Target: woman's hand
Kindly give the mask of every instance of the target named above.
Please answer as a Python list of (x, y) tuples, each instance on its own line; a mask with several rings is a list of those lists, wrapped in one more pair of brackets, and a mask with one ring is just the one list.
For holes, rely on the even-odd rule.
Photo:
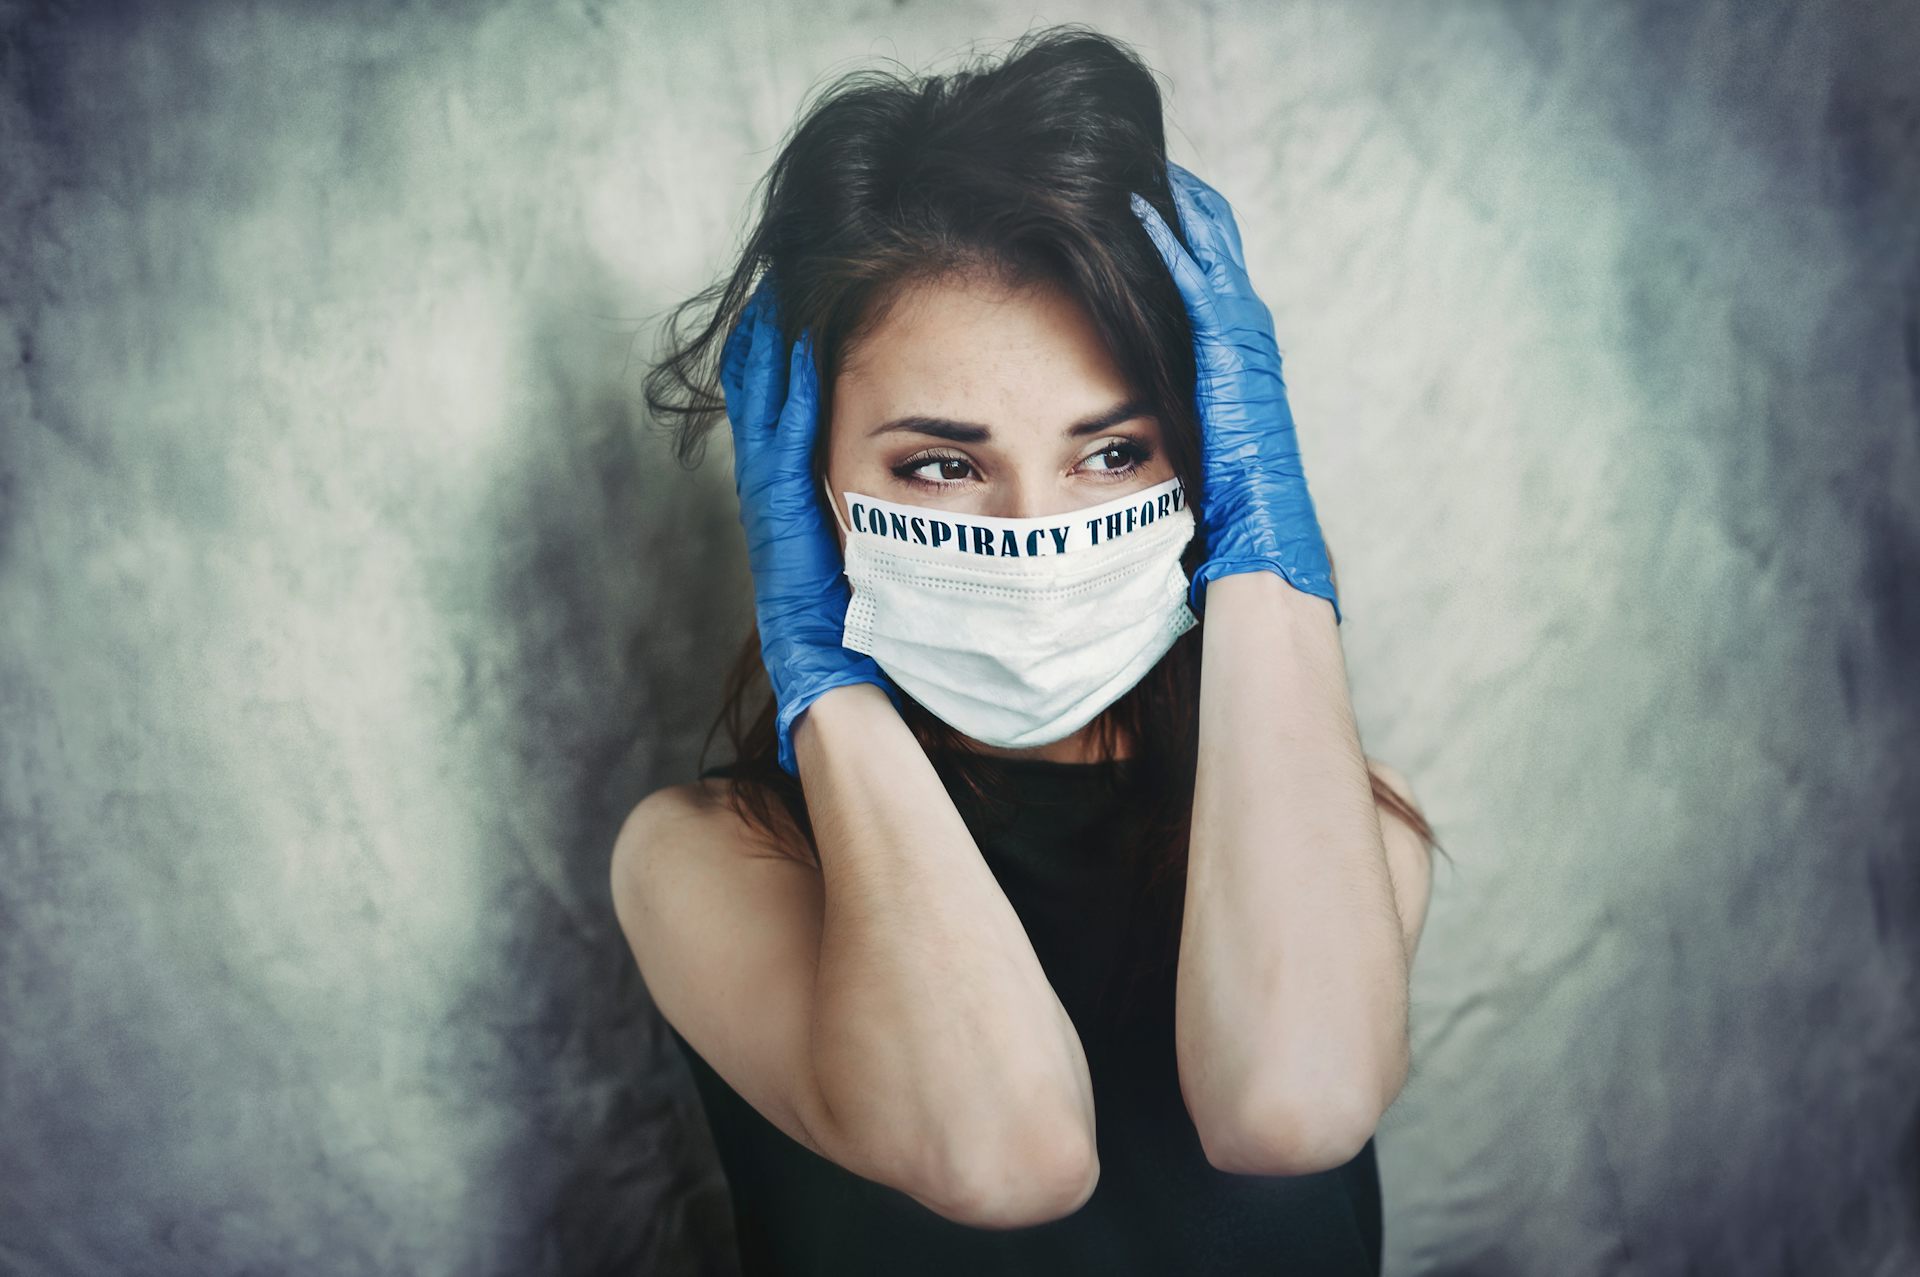
[(735, 474), (741, 521), (746, 533), (762, 656), (777, 703), (778, 762), (790, 775), (799, 776), (792, 740), (794, 720), (819, 696), (833, 687), (864, 681), (880, 685), (899, 710), (902, 698), (871, 657), (841, 646), (850, 593), (839, 548), (821, 510), (811, 474), (812, 452), (817, 434), (818, 381), (810, 332), (787, 348), (776, 310), (771, 272), (764, 275), (723, 347), (720, 376), (735, 449)]
[(1198, 369), (1196, 399), (1203, 434), (1204, 498), (1199, 513), (1208, 554), (1190, 583), (1190, 605), (1201, 614), (1207, 582), (1219, 576), (1262, 570), (1276, 571), (1296, 589), (1328, 600), (1338, 624), (1341, 618), (1328, 556), (1304, 476), (1270, 311), (1254, 292), (1246, 269), (1239, 231), (1226, 198), (1189, 171), (1169, 161), (1169, 182), (1177, 211), (1193, 252), (1189, 255), (1151, 204), (1135, 192), (1132, 207), (1161, 253), (1184, 299), (1192, 325)]

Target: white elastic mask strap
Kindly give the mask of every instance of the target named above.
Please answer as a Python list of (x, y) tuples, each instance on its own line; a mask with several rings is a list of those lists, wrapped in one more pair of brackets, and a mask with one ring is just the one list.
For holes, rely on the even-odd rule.
[(836, 522), (846, 534), (850, 541), (854, 533), (841, 515), (839, 506), (826, 482), (824, 474), (821, 481), (822, 491), (825, 496), (829, 507)]

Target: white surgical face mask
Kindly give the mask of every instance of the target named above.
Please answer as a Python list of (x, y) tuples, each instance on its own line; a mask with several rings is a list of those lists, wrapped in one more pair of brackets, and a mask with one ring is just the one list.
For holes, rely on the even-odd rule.
[(1080, 729), (1137, 683), (1197, 620), (1187, 603), (1189, 580), (1179, 560), (1196, 527), (1178, 478), (1106, 502), (1055, 516), (1020, 519), (975, 516), (846, 493), (855, 526), (849, 527), (829, 489), (827, 500), (847, 538), (844, 557), (851, 593), (843, 645), (869, 655), (901, 690), (961, 733), (997, 748), (1020, 749), (1057, 741)]

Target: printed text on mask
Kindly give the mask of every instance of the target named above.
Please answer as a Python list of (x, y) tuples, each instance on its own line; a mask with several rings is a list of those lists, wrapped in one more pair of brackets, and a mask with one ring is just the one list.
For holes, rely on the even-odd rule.
[(1023, 520), (994, 519), (971, 522), (952, 515), (934, 515), (921, 508), (886, 503), (848, 493), (854, 530), (859, 533), (976, 556), (1010, 558), (1058, 555), (1117, 541), (1184, 507), (1184, 490), (1175, 480), (1122, 505), (1116, 502), (1085, 510), (1047, 519)]

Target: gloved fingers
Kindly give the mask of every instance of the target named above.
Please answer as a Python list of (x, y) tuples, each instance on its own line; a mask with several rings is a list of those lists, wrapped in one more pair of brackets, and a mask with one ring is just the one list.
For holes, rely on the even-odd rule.
[[(731, 414), (737, 411), (740, 395), (743, 389), (745, 363), (751, 343), (757, 311), (761, 301), (761, 291), (757, 288), (744, 305), (723, 345), (719, 369), (719, 380)], [(764, 276), (760, 288), (765, 288)]]
[(780, 328), (770, 275), (764, 277), (747, 305), (723, 355), (723, 391), (727, 396), (728, 414), (734, 430), (736, 447), (752, 451), (773, 427), (785, 396), (786, 363), (780, 341)]
[[(1238, 260), (1237, 229), (1229, 231), (1203, 200), (1225, 202), (1219, 195), (1190, 173), (1169, 162), (1170, 189), (1195, 259), (1204, 272), (1212, 290), (1227, 299), (1251, 295), (1251, 284)], [(1226, 226), (1232, 226), (1230, 214)]]
[[(788, 368), (786, 396), (776, 429), (775, 445), (781, 453), (784, 470), (796, 475), (804, 475), (811, 464), (811, 455), (818, 429), (818, 381), (811, 331), (806, 329), (792, 347)], [(809, 482), (807, 488), (811, 500), (812, 486)]]
[(1200, 266), (1181, 244), (1152, 204), (1136, 192), (1130, 192), (1130, 200), (1133, 210), (1159, 251), (1172, 276), (1187, 308), (1197, 342), (1206, 345), (1214, 344), (1220, 331), (1219, 317), (1213, 299), (1212, 287)]
[(777, 310), (770, 293), (758, 318), (747, 363), (748, 405), (747, 423), (759, 433), (754, 442), (758, 444), (766, 432), (774, 430), (787, 395), (787, 359)]
[[(765, 535), (764, 544), (750, 543), (750, 562), (766, 565), (778, 562), (801, 582), (807, 608), (819, 606), (819, 580), (839, 570), (839, 556), (811, 477), (811, 455), (817, 433), (817, 386), (810, 333), (805, 332), (790, 347), (779, 373), (786, 392), (773, 423), (741, 445), (753, 449), (750, 460), (739, 468), (736, 485), (745, 509), (750, 506)], [(763, 598), (778, 586), (766, 581), (756, 585)], [(778, 332), (768, 339), (771, 348), (778, 349)]]
[(1170, 161), (1168, 165), (1170, 182), (1175, 188), (1185, 187), (1189, 196), (1207, 215), (1212, 224), (1218, 227), (1222, 239), (1231, 258), (1245, 272), (1246, 265), (1241, 235), (1229, 201), (1217, 190), (1186, 168)]
[(730, 418), (736, 423), (747, 420), (746, 405), (752, 350), (755, 337), (762, 329), (764, 316), (771, 307), (771, 273), (764, 275), (744, 306), (723, 347), (719, 375)]

